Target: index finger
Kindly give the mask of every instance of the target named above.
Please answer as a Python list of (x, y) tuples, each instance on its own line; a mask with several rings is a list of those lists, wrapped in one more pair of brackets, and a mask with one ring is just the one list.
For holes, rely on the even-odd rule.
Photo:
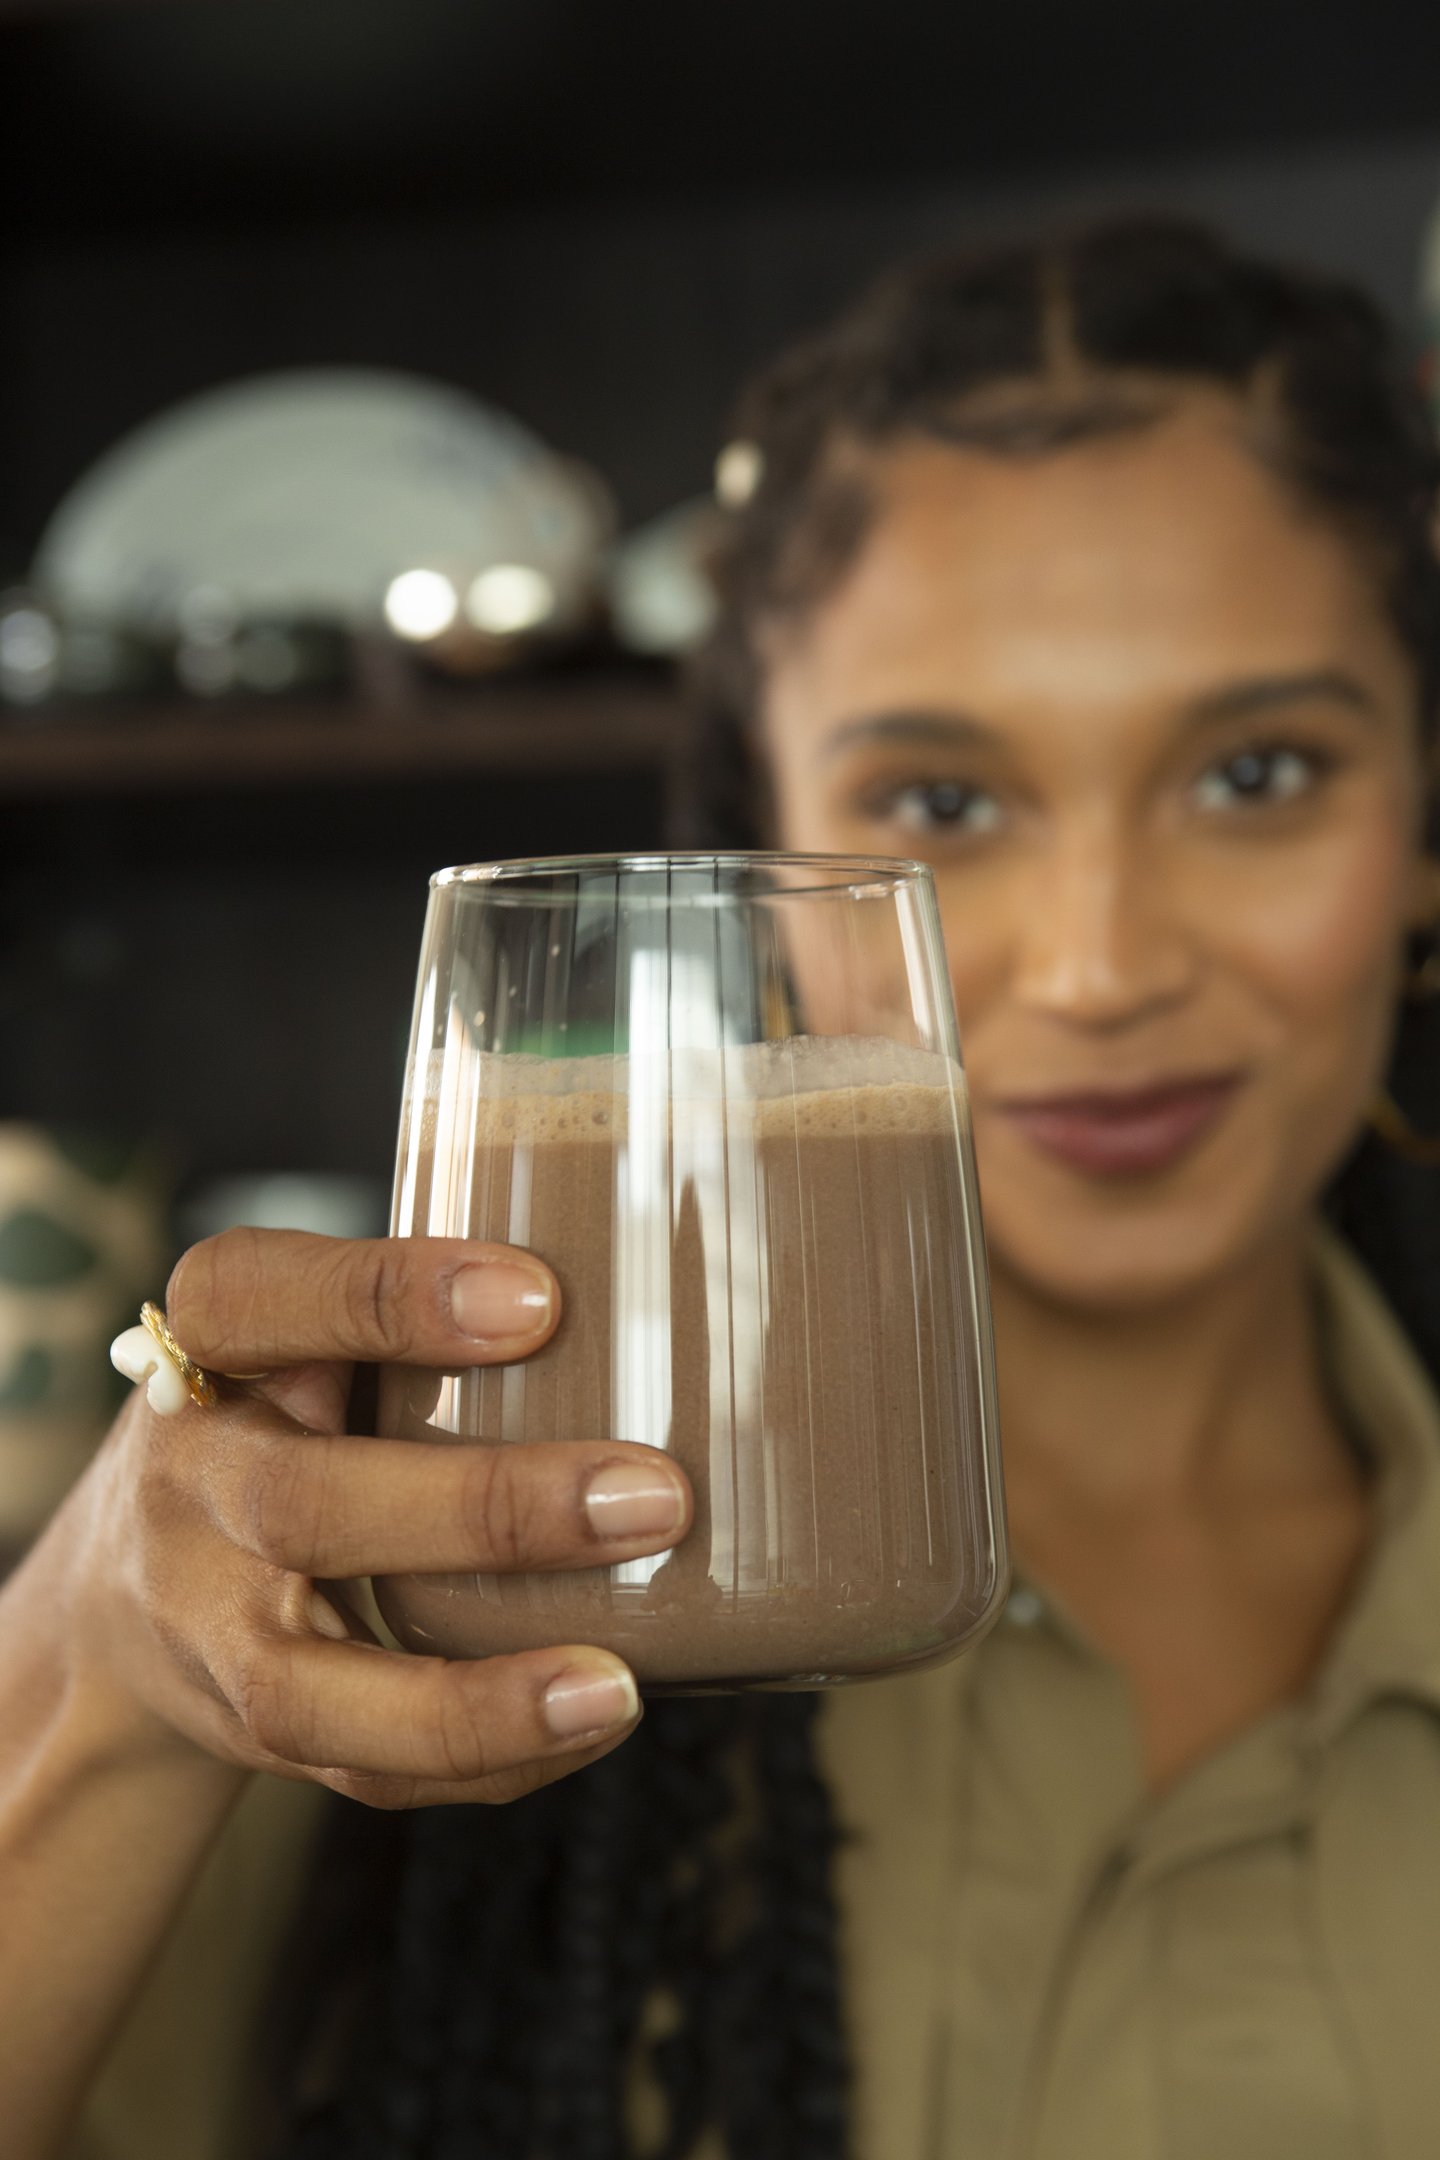
[(546, 1263), (518, 1247), (456, 1239), (343, 1239), (296, 1232), (236, 1228), (204, 1241), (181, 1257), (167, 1288), (167, 1321), (179, 1344), (200, 1364), (222, 1372), (266, 1371), (321, 1360), (417, 1364), (445, 1369), (512, 1360), (530, 1354), (548, 1341), (560, 1319), (560, 1288)]
[(683, 1472), (662, 1451), (636, 1444), (569, 1441), (509, 1445), (319, 1436), (298, 1438), (277, 1423), (267, 1431), (248, 1416), (227, 1447), (221, 1425), (205, 1462), (205, 1505), (232, 1541), (285, 1572), (326, 1579), (409, 1573), (518, 1572), (611, 1565), (666, 1549), (686, 1534), (692, 1518), (691, 1493)]

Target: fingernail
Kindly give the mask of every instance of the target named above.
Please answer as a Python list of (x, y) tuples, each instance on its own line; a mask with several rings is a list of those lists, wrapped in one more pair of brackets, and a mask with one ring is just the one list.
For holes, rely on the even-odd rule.
[(615, 1663), (598, 1672), (593, 1668), (573, 1668), (553, 1680), (543, 1696), (543, 1711), (546, 1724), (555, 1738), (565, 1739), (612, 1730), (632, 1722), (639, 1710), (637, 1686), (628, 1668)]
[(308, 1602), (310, 1622), (317, 1631), (333, 1639), (348, 1640), (349, 1631), (341, 1615), (321, 1592), (311, 1589)]
[(551, 1307), (550, 1279), (537, 1267), (528, 1267), (507, 1258), (471, 1263), (457, 1272), (452, 1285), (452, 1310), (456, 1326), (465, 1335), (480, 1340), (540, 1334), (549, 1322)]
[(591, 1530), (598, 1539), (608, 1542), (678, 1533), (685, 1516), (685, 1495), (678, 1479), (668, 1470), (632, 1461), (605, 1467), (592, 1475), (585, 1489), (584, 1501)]

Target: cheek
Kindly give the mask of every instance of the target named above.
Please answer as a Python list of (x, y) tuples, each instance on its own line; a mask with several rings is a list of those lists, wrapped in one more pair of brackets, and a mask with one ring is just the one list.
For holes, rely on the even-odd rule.
[[(1398, 986), (1409, 854), (1394, 822), (1376, 818), (1338, 831), (1279, 860), (1236, 866), (1233, 876), (1213, 881), (1209, 896), (1194, 912), (1216, 966), (1283, 1025), (1324, 1034), (1351, 1029), (1362, 1015), (1387, 1015)], [(1369, 1039), (1352, 1046), (1361, 1059), (1370, 1055)]]
[(1144, 1189), (1090, 1182), (1048, 1162), (985, 1106), (988, 1080), (1021, 1070), (1033, 1084), (1057, 1050), (1074, 1051), (1074, 1023), (1024, 1009), (1013, 994), (1016, 955), (1046, 902), (1039, 880), (994, 878), (984, 894), (966, 880), (948, 877), (942, 901), (963, 1050), (975, 1092), (975, 1135), (992, 1261), (1067, 1304), (1135, 1308), (1227, 1268), (1273, 1226), (1303, 1217), (1349, 1150), (1386, 1063), (1398, 993), (1409, 851), (1394, 822), (1376, 820), (1301, 846), (1230, 851), (1227, 862), (1177, 862), (1153, 898), (1155, 937), (1184, 939), (1192, 959), (1187, 996), (1163, 1012), (1140, 1015), (1128, 1049), (1142, 1036), (1157, 1065), (1244, 1064), (1253, 1080), (1211, 1144)]

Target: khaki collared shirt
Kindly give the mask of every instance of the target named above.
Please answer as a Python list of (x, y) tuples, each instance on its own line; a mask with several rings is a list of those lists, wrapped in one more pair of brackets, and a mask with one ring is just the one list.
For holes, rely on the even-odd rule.
[[(854, 2057), (859, 2160), (1433, 2160), (1440, 2151), (1440, 1404), (1383, 1303), (1353, 1259), (1327, 1236), (1315, 1256), (1331, 1380), (1352, 1429), (1379, 1465), (1377, 1534), (1363, 1579), (1310, 1692), (1217, 1751), (1158, 1799), (1147, 1798), (1126, 1682), (1024, 1585), (1001, 1623), (972, 1654), (925, 1675), (837, 1693), (826, 1701), (821, 1740), (847, 1839), (839, 1879)], [(94, 2096), (74, 2160), (249, 2160), (236, 2138), (248, 2026), (305, 1856), (316, 1796), (262, 1780), (243, 1803)]]

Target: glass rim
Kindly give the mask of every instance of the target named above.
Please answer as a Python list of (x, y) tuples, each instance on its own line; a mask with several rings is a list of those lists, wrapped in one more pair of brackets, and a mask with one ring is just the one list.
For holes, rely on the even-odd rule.
[[(782, 867), (815, 872), (817, 884), (787, 887), (755, 896), (682, 891), (664, 896), (667, 902), (682, 906), (735, 898), (792, 899), (841, 896), (861, 883), (888, 895), (932, 878), (932, 866), (922, 860), (876, 855), (848, 855), (798, 851), (718, 849), (585, 854), (524, 858), (448, 866), (429, 878), (430, 891), (470, 891), (487, 897), (552, 904), (581, 897), (547, 887), (546, 882), (589, 872), (616, 876), (686, 870)], [(507, 890), (533, 878), (537, 887), (529, 891)]]

